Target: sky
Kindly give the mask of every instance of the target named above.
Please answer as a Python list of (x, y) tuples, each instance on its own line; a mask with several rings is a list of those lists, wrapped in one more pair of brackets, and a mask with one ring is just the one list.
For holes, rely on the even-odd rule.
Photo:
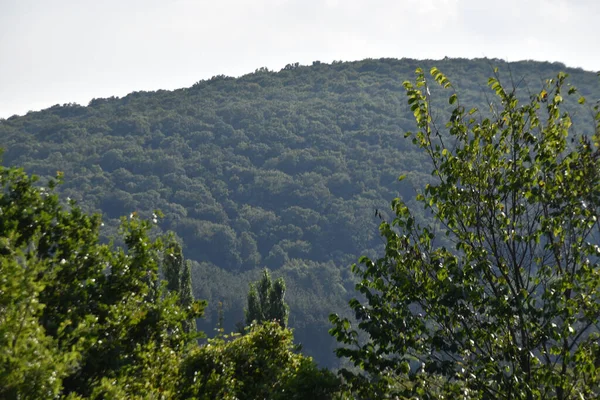
[(479, 58), (484, 57), (513, 61), (524, 60), (555, 61), (592, 71), (600, 71), (600, 0), (207, 0), (0, 0), (0, 119), (66, 103), (88, 104), (92, 98), (123, 96), (133, 91), (183, 88), (216, 75), (241, 76), (262, 67), (277, 71), (290, 63), (310, 64), (316, 60), (329, 63), (334, 60), (350, 61), (381, 57), (428, 59), (441, 59), (445, 57)]

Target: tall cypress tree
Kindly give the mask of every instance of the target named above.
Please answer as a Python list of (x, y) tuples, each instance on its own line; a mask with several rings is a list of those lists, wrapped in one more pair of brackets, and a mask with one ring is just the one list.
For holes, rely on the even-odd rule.
[[(180, 282), (179, 286), (179, 299), (181, 307), (185, 310), (189, 310), (194, 300), (192, 285), (191, 274), (191, 265), (189, 261), (183, 262), (183, 268), (181, 272)], [(183, 328), (186, 333), (192, 332), (196, 330), (196, 324), (194, 319), (184, 320)]]
[(167, 240), (167, 244), (163, 261), (163, 273), (167, 283), (167, 289), (172, 292), (180, 293), (181, 278), (184, 267), (184, 260), (181, 245), (170, 235)]
[[(179, 297), (179, 304), (184, 310), (188, 310), (194, 301), (191, 278), (191, 264), (184, 259), (181, 245), (175, 240), (173, 236), (169, 236), (163, 261), (163, 271), (167, 284), (167, 289), (171, 292), (176, 292)], [(183, 324), (183, 330), (187, 333), (195, 330), (196, 325), (194, 320), (186, 320)]]

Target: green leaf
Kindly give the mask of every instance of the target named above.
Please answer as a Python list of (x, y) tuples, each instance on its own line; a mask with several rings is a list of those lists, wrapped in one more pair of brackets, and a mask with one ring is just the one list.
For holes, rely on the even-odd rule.
[(444, 268), (442, 268), (438, 270), (436, 274), (439, 281), (443, 281), (447, 279), (448, 277), (448, 271)]

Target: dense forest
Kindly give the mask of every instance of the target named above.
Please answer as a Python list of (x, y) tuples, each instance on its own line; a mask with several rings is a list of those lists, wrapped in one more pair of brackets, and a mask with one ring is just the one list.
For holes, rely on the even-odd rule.
[[(266, 266), (275, 277), (283, 277), (287, 287), (286, 300), (290, 308), (288, 323), (306, 355), (313, 356), (321, 366), (339, 367), (335, 340), (328, 335), (330, 313), (351, 316), (347, 303), (354, 296), (357, 280), (348, 267), (362, 255), (375, 256), (386, 246), (377, 229), (381, 221), (391, 219), (390, 200), (400, 197), (413, 207), (418, 220), (428, 218), (422, 206), (413, 201), (415, 193), (431, 180), (432, 161), (404, 135), (417, 127), (402, 82), (413, 78), (415, 69), (436, 66), (451, 78), (463, 104), (479, 108), (483, 115), (494, 114), (493, 91), (485, 85), (497, 66), (499, 79), (507, 87), (516, 87), (518, 97), (525, 99), (542, 88), (545, 80), (565, 70), (571, 83), (588, 99), (600, 99), (600, 85), (595, 74), (557, 64), (527, 61), (508, 64), (497, 59), (420, 61), (407, 59), (368, 60), (356, 62), (313, 63), (310, 67), (291, 63), (277, 73), (263, 68), (238, 78), (217, 76), (176, 91), (136, 92), (121, 98), (93, 99), (88, 105), (64, 104), (0, 121), (0, 145), (4, 150), (2, 165), (23, 167), (27, 173), (38, 175), (44, 185), (59, 171), (65, 182), (57, 188), (62, 203), (74, 200), (84, 212), (102, 214), (101, 241), (124, 245), (123, 235), (119, 235), (120, 217), (134, 214), (150, 220), (157, 209), (163, 214), (149, 234), (154, 238), (172, 230), (190, 262), (194, 297), (209, 301), (203, 317), (198, 320), (198, 327), (212, 337), (221, 318), (224, 331), (231, 332), (243, 321), (249, 284), (258, 280)], [(433, 119), (443, 127), (454, 106), (432, 86)], [(593, 123), (593, 114), (577, 109), (572, 115), (575, 127)], [(566, 98), (563, 108), (576, 110), (577, 98)], [(406, 175), (406, 180), (398, 182), (399, 175)]]

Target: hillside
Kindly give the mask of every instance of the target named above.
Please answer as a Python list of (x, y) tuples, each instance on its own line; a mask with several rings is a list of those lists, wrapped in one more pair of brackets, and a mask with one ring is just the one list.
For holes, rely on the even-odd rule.
[[(486, 81), (496, 66), (503, 81), (513, 83), (524, 97), (542, 87), (543, 81), (564, 70), (570, 74), (570, 82), (588, 99), (600, 99), (600, 84), (594, 73), (564, 68), (561, 64), (526, 62), (507, 64), (498, 60), (470, 60), (450, 59), (431, 61), (385, 59), (306, 66), (291, 64), (277, 73), (261, 69), (237, 79), (219, 76), (176, 91), (136, 92), (122, 98), (95, 99), (87, 106), (68, 104), (0, 121), (0, 146), (4, 148), (3, 165), (19, 166), (44, 178), (64, 171), (65, 183), (60, 189), (63, 196), (77, 200), (85, 210), (103, 213), (106, 238), (114, 235), (120, 217), (135, 212), (148, 217), (157, 209), (164, 213), (156, 231), (173, 230), (184, 244), (185, 257), (194, 260), (193, 273), (195, 297), (209, 300), (209, 310), (200, 327), (209, 332), (216, 326), (216, 305), (222, 301), (228, 331), (241, 319), (249, 282), (258, 279), (260, 269), (266, 266), (286, 280), (291, 311), (290, 324), (305, 351), (325, 365), (334, 365), (333, 344), (327, 334), (329, 312), (347, 313), (346, 303), (355, 290), (348, 266), (362, 254), (375, 252), (383, 246), (378, 234), (376, 209), (386, 218), (389, 202), (396, 197), (408, 198), (429, 179), (430, 168), (423, 155), (404, 136), (405, 131), (414, 129), (414, 120), (405, 99), (402, 81), (412, 79), (415, 68), (437, 66), (454, 82), (464, 104), (488, 110)], [(448, 94), (433, 90), (432, 97), (439, 110), (447, 109)], [(396, 177), (406, 173), (409, 179), (399, 184)], [(592, 121), (589, 115), (575, 115), (580, 119)], [(443, 110), (436, 118), (444, 120)]]

